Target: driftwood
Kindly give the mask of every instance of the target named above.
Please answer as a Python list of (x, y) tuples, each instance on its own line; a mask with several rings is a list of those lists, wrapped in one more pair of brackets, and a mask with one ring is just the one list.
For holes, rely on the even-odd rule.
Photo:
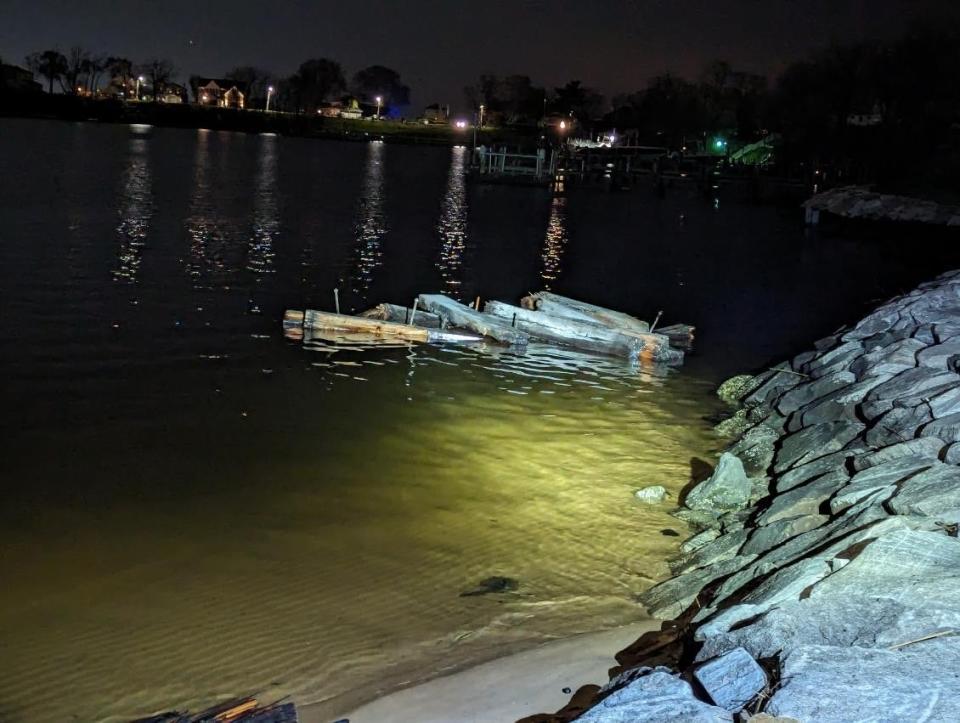
[[(361, 313), (361, 317), (405, 324), (410, 324), (411, 310), (410, 308), (388, 303), (382, 303)], [(440, 316), (418, 309), (414, 318), (415, 326), (437, 329), (441, 328)]]
[(335, 314), (306, 309), (303, 316), (303, 326), (308, 329), (335, 332), (342, 332), (355, 340), (364, 336), (378, 339), (417, 342), (471, 342), (482, 341), (482, 337), (459, 332), (450, 332), (360, 317)]
[(421, 306), (428, 311), (438, 315), (446, 325), (467, 329), (505, 344), (519, 346), (525, 346), (529, 340), (529, 336), (524, 332), (514, 328), (510, 324), (490, 315), (479, 312), (457, 302), (444, 295), (434, 294), (422, 294), (418, 297)]
[(650, 331), (649, 324), (630, 315), (565, 297), (547, 291), (543, 291), (524, 297), (521, 301), (521, 306), (528, 309), (535, 309), (559, 316), (564, 316), (582, 321), (590, 321), (608, 326), (616, 329), (644, 334)]
[(675, 324), (669, 326), (658, 328), (655, 333), (667, 336), (671, 344), (678, 348), (687, 349), (691, 348), (693, 344), (695, 327), (685, 324)]
[(485, 313), (499, 318), (527, 334), (533, 339), (570, 346), (578, 349), (638, 360), (645, 346), (644, 340), (637, 336), (627, 334), (603, 325), (545, 313), (541, 311), (534, 311), (496, 301), (488, 301), (484, 307)]

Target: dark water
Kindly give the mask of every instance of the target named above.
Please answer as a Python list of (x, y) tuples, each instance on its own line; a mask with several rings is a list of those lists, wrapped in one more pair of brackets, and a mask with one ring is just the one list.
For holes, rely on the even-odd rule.
[[(0, 494), (0, 720), (117, 719), (260, 688), (327, 705), (331, 712), (395, 685), (517, 645), (634, 620), (641, 614), (632, 597), (659, 575), (677, 540), (660, 532), (678, 525), (659, 508), (639, 509), (631, 499), (637, 486), (663, 483), (675, 494), (688, 482), (691, 458), (709, 458), (718, 445), (707, 424), (715, 381), (790, 354), (882, 299), (960, 262), (949, 243), (905, 236), (868, 240), (807, 234), (795, 212), (673, 192), (664, 200), (642, 191), (618, 195), (581, 191), (557, 198), (530, 189), (470, 186), (464, 181), (465, 150), (325, 142), (212, 132), (2, 120), (0, 126), (0, 352), (3, 407)], [(680, 372), (642, 371), (576, 354), (534, 348), (525, 356), (492, 349), (415, 348), (358, 352), (315, 351), (283, 340), (279, 320), (285, 308), (331, 308), (336, 287), (344, 309), (359, 310), (380, 301), (408, 302), (424, 290), (510, 301), (543, 287), (650, 318), (662, 308), (664, 321), (697, 325), (697, 352)], [(458, 592), (493, 574), (519, 578), (517, 594), (461, 599)]]

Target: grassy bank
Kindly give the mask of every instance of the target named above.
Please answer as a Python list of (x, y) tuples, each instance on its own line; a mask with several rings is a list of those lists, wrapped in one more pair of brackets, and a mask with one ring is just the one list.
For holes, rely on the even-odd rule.
[[(457, 129), (447, 124), (425, 125), (420, 123), (379, 120), (329, 118), (313, 115), (208, 107), (185, 104), (158, 104), (35, 93), (24, 94), (0, 93), (0, 116), (57, 119), (74, 122), (87, 121), (130, 124), (139, 123), (165, 127), (198, 128), (253, 133), (270, 132), (290, 136), (363, 140), (378, 138), (390, 142), (436, 145), (468, 144), (473, 142), (473, 129)], [(477, 133), (477, 143), (527, 144), (535, 140), (535, 129), (485, 129)]]

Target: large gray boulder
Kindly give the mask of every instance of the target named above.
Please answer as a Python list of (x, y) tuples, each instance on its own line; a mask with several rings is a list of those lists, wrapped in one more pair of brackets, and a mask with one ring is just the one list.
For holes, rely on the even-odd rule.
[(664, 668), (644, 670), (628, 684), (614, 691), (577, 719), (578, 723), (638, 723), (644, 721), (663, 723), (730, 723), (733, 717), (727, 710), (704, 702), (695, 697), (689, 684)]
[(749, 502), (752, 490), (752, 483), (746, 474), (741, 460), (733, 454), (723, 452), (712, 475), (689, 491), (684, 500), (686, 506), (695, 510), (735, 510), (745, 508)]
[(952, 723), (957, 720), (960, 692), (960, 638), (941, 638), (894, 650), (810, 645), (793, 648), (782, 655), (780, 687), (765, 708), (769, 714), (822, 723), (848, 723), (852, 721), (869, 721), (873, 723), (902, 723), (906, 721), (923, 721), (927, 723)]

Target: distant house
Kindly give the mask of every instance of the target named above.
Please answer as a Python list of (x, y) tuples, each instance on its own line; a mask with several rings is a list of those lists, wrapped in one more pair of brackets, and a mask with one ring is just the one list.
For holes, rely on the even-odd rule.
[(160, 102), (171, 104), (181, 104), (186, 102), (187, 96), (187, 89), (182, 85), (175, 83), (166, 83), (163, 87), (163, 92), (160, 97)]
[(19, 92), (41, 92), (42, 86), (34, 80), (33, 72), (19, 66), (0, 63), (0, 89), (4, 89)]
[(227, 108), (244, 109), (246, 102), (246, 97), (248, 92), (247, 83), (225, 79), (198, 78), (194, 87), (195, 101), (201, 105)]
[(321, 105), (318, 109), (318, 113), (324, 117), (358, 119), (363, 117), (363, 112), (356, 98), (350, 97), (346, 97), (338, 101), (334, 101)]
[(450, 116), (449, 106), (443, 106), (439, 104), (433, 104), (426, 107), (421, 117), (425, 123), (433, 123), (448, 124)]

